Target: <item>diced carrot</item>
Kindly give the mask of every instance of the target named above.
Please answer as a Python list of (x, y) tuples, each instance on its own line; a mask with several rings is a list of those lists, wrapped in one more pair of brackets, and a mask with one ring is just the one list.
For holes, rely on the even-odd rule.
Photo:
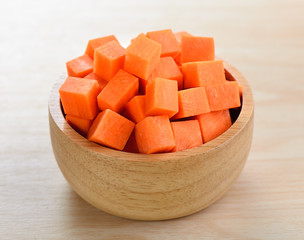
[(93, 71), (93, 60), (87, 55), (85, 54), (81, 56), (71, 60), (66, 63), (67, 70), (68, 74), (68, 76), (81, 78)]
[(225, 70), (225, 77), (227, 81), (236, 81), (234, 77), (235, 76), (232, 76), (230, 72)]
[(230, 116), (229, 110), (222, 110), (220, 111), (216, 111), (200, 115), (195, 118), (199, 121), (199, 122), (202, 135), (204, 143), (206, 143), (212, 140), (217, 137), (223, 133), (228, 129), (229, 129), (232, 124)]
[(175, 32), (174, 35), (179, 45), (181, 46), (181, 45), (182, 39), (181, 41), (183, 35), (184, 36), (193, 36), (191, 34), (185, 31), (181, 31), (179, 32)]
[[(226, 81), (236, 81), (234, 77), (232, 76), (230, 72), (226, 71), (225, 70), (225, 75)], [(242, 96), (243, 90), (243, 86), (239, 85), (239, 91), (240, 99)]]
[(114, 40), (115, 41), (118, 43), (118, 42), (117, 38), (113, 35), (109, 35), (109, 36), (102, 37), (89, 40), (87, 46), (85, 53), (91, 57), (92, 58), (94, 58), (94, 50), (99, 47), (109, 42)]
[(212, 111), (224, 110), (226, 109), (239, 107), (241, 104), (240, 105), (239, 87), (238, 83), (234, 81), (227, 81), (223, 84), (221, 84), (211, 85), (206, 87), (206, 91), (210, 109)]
[(99, 77), (93, 72), (90, 73), (83, 78), (97, 80), (100, 88), (101, 90), (105, 87), (108, 82)]
[(126, 51), (126, 55), (124, 69), (128, 72), (137, 76), (138, 77), (146, 80), (159, 63), (160, 59), (161, 45), (158, 43), (142, 35), (140, 35), (134, 39), (128, 47)]
[(134, 129), (126, 144), (123, 150), (123, 151), (133, 153), (139, 153), (139, 152), (135, 136), (135, 132)]
[(100, 88), (97, 81), (95, 80), (81, 78), (67, 77), (67, 78), (61, 87), (60, 86), (59, 92), (64, 111), (68, 115), (70, 115), (86, 119), (94, 119), (94, 118), (98, 112), (97, 97), (100, 91)]
[(138, 147), (140, 153), (146, 153), (148, 154), (162, 152), (168, 152), (175, 146), (175, 142), (172, 130), (169, 119), (167, 115), (160, 116), (147, 117), (135, 126), (135, 134), (136, 140)]
[(107, 81), (108, 81), (116, 74), (119, 69), (123, 68), (124, 63), (125, 59), (125, 55), (126, 51), (118, 42), (114, 41), (111, 41), (95, 49), (94, 58), (94, 73), (98, 76)]
[(181, 67), (181, 53), (180, 52), (175, 56), (174, 61), (176, 62), (177, 66)]
[(141, 95), (140, 95), (133, 97), (125, 106), (125, 111), (123, 115), (132, 121), (136, 123), (140, 122), (142, 120), (146, 117), (145, 112), (145, 96)]
[(210, 37), (202, 37), (194, 36), (184, 31), (174, 33), (169, 29), (147, 32), (147, 34), (142, 33), (132, 40), (127, 49), (123, 48), (114, 35), (89, 40), (85, 54), (66, 63), (68, 76), (59, 90), (61, 103), (68, 123), (79, 133), (89, 140), (111, 148), (133, 153), (153, 153), (181, 151), (198, 146), (217, 137), (227, 130), (237, 118), (240, 111), (243, 89), (229, 72), (224, 69), (223, 60), (215, 60), (214, 47), (214, 39)]
[(145, 113), (147, 116), (166, 115), (170, 118), (178, 112), (178, 86), (177, 81), (160, 78), (155, 78), (152, 82), (148, 84), (146, 88), (145, 105)]
[(183, 89), (183, 76), (177, 65), (172, 57), (162, 57), (160, 60), (159, 64), (157, 66), (151, 74), (145, 83), (145, 86), (150, 82), (156, 78), (156, 77), (169, 79), (173, 80), (177, 80), (178, 84), (178, 88), (179, 90)]
[(163, 30), (157, 31), (147, 32), (146, 36), (151, 39), (161, 44), (161, 57), (164, 57), (169, 56), (174, 57), (180, 52), (180, 48), (178, 43), (171, 29), (165, 29), (167, 30)]
[(173, 116), (173, 119), (177, 119), (184, 118), (210, 112), (210, 110), (206, 93), (205, 88), (206, 87), (198, 87), (196, 88), (192, 88), (179, 91), (178, 94), (179, 110), (177, 114)]
[[(179, 52), (174, 58), (174, 60), (179, 67), (181, 67), (181, 52)], [(181, 71), (181, 68), (180, 69)]]
[[(183, 35), (186, 36), (192, 36), (191, 34), (185, 31), (182, 31), (174, 33), (176, 39), (179, 45), (180, 49), (181, 49), (181, 39)], [(181, 64), (181, 50), (180, 51), (174, 58), (175, 62), (179, 65)]]
[(241, 98), (242, 96), (243, 90), (243, 86), (239, 85), (239, 94)]
[(105, 146), (113, 148), (118, 150), (122, 150), (125, 146), (134, 128), (135, 124), (117, 113), (109, 109), (99, 113), (88, 132), (88, 140), (101, 144)]
[(202, 37), (190, 36), (182, 35), (181, 42), (181, 63), (200, 61), (207, 61), (214, 60), (214, 39), (210, 37)]
[(121, 112), (126, 103), (133, 98), (138, 92), (138, 78), (132, 75), (121, 69), (114, 75), (114, 76), (100, 93), (97, 98), (98, 104), (100, 110), (110, 109), (116, 112)]
[(137, 35), (137, 37), (133, 38), (131, 39), (131, 43), (138, 37), (141, 36), (148, 37), (143, 33), (139, 33), (141, 34)]
[(198, 120), (186, 120), (188, 121), (172, 122), (171, 123), (176, 145), (172, 150), (172, 152), (181, 151), (195, 147), (199, 146), (203, 144), (200, 127)]
[(83, 136), (86, 137), (86, 136), (93, 121), (94, 120), (85, 119), (69, 115), (66, 115), (66, 121), (70, 124), (73, 129)]
[(226, 82), (224, 69), (223, 62), (222, 60), (218, 60), (214, 61), (209, 61), (191, 62), (182, 64), (182, 71), (184, 75), (184, 88), (198, 87), (203, 86), (209, 86), (209, 85), (225, 83)]
[(146, 89), (146, 87), (148, 83), (148, 81), (141, 78), (139, 78), (139, 94), (144, 95), (145, 95)]

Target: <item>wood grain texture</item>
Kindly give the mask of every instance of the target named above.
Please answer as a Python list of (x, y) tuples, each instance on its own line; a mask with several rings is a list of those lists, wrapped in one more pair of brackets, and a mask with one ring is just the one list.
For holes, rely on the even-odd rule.
[[(210, 0), (204, 1), (162, 1), (158, 0), (150, 1), (94, 1), (86, 2), (77, 0), (72, 3), (61, 1), (23, 1), (13, 0), (2, 2), (0, 10), (0, 54), (0, 120), (0, 239), (96, 239), (100, 240), (133, 239), (184, 239), (303, 239), (304, 233), (304, 151), (303, 147), (304, 137), (304, 87), (303, 83), (304, 65), (302, 59), (304, 55), (304, 2), (299, 0), (239, 1)], [(155, 222), (139, 222), (112, 216), (89, 205), (73, 192), (59, 170), (53, 155), (49, 134), (47, 103), (52, 85), (64, 68), (64, 63), (84, 52), (87, 39), (114, 33), (125, 47), (129, 40), (140, 32), (171, 27), (174, 31), (187, 30), (195, 35), (215, 36), (216, 54), (236, 66), (246, 77), (253, 90), (255, 102), (255, 119), (254, 134), (251, 151), (244, 169), (233, 187), (218, 201), (206, 209), (196, 214), (174, 220)]]
[(66, 77), (58, 79), (51, 92), (49, 102), (49, 111), (50, 131), (53, 149), (58, 164), (63, 174), (74, 190), (85, 200), (103, 211), (122, 217), (138, 220), (165, 220), (189, 215), (204, 209), (217, 200), (231, 188), (244, 166), (251, 146), (253, 127), (253, 98), (250, 86), (243, 76), (232, 66), (224, 61), (225, 70), (230, 80), (237, 80), (243, 87), (243, 98), (241, 111), (237, 119), (229, 130), (212, 141), (195, 148), (180, 152), (163, 154), (136, 154), (113, 150), (88, 141), (71, 128), (65, 120), (61, 109), (59, 97), (59, 89)]

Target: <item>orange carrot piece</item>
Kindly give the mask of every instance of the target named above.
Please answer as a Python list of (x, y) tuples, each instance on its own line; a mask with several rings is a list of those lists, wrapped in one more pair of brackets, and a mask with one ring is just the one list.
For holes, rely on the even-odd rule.
[(81, 78), (67, 77), (67, 78), (61, 87), (60, 86), (59, 92), (64, 111), (68, 115), (76, 116), (77, 117), (87, 119), (94, 119), (98, 112), (99, 112), (97, 102), (97, 97), (100, 91), (100, 89), (97, 81), (95, 80)]
[(191, 34), (185, 31), (181, 31), (179, 32), (175, 32), (174, 35), (179, 45), (181, 46), (182, 38), (182, 36), (193, 36)]
[(217, 60), (215, 61), (211, 61), (191, 62), (182, 64), (182, 71), (184, 75), (184, 88), (188, 88), (206, 86), (217, 84), (225, 83), (226, 82), (224, 69), (223, 62), (222, 60)]
[(172, 122), (171, 123), (176, 145), (172, 150), (172, 152), (181, 151), (195, 147), (199, 146), (203, 144), (201, 132), (200, 127), (198, 120), (186, 120), (188, 121)]
[(174, 33), (176, 39), (178, 43), (180, 48), (180, 52), (174, 57), (175, 62), (179, 65), (181, 64), (181, 39), (183, 35), (186, 36), (192, 36), (191, 34), (185, 31), (182, 31)]
[(210, 112), (210, 110), (206, 93), (205, 88), (206, 87), (196, 87), (198, 88), (193, 88), (182, 90), (178, 92), (179, 110), (177, 114), (173, 116), (173, 119), (178, 119), (197, 115)]
[(141, 95), (140, 95), (133, 97), (125, 106), (125, 111), (123, 115), (132, 121), (136, 123), (140, 122), (142, 120), (146, 117), (145, 112), (145, 96)]
[(126, 103), (133, 98), (138, 92), (138, 78), (132, 75), (121, 69), (114, 75), (114, 76), (100, 93), (97, 98), (99, 108), (102, 110), (111, 109), (116, 112), (121, 112)]
[(105, 146), (113, 148), (118, 150), (122, 150), (125, 146), (134, 128), (135, 124), (117, 113), (109, 109), (99, 113), (88, 132), (88, 140), (98, 143)]
[(200, 61), (207, 61), (214, 60), (214, 39), (210, 37), (202, 37), (190, 36), (182, 35), (181, 42), (181, 63)]
[(87, 55), (85, 54), (81, 56), (66, 62), (67, 72), (68, 72), (68, 76), (81, 78), (93, 71), (93, 60)]
[(174, 56), (174, 60), (176, 63), (180, 68), (181, 71), (181, 52), (177, 54), (175, 58)]
[(239, 93), (240, 99), (242, 97), (243, 91), (243, 86), (239, 85)]
[(180, 65), (178, 65), (179, 70), (182, 72), (182, 66)]
[(177, 80), (178, 84), (178, 88), (179, 90), (183, 89), (183, 76), (180, 70), (172, 57), (162, 57), (160, 60), (159, 64), (157, 66), (146, 81), (145, 82), (145, 86), (150, 82), (156, 78), (156, 77), (169, 79), (173, 80)]
[(118, 42), (117, 38), (113, 35), (109, 35), (109, 36), (102, 37), (89, 40), (85, 52), (88, 55), (92, 58), (94, 58), (94, 50), (99, 47), (109, 42), (114, 40), (115, 41), (118, 43)]
[(119, 69), (123, 68), (124, 63), (125, 59), (125, 55), (126, 51), (120, 44), (115, 41), (111, 41), (95, 49), (94, 58), (94, 73), (101, 78), (107, 81), (108, 81), (117, 73)]
[(144, 95), (145, 95), (146, 89), (147, 84), (148, 86), (148, 81), (141, 78), (139, 78), (139, 94)]
[(177, 81), (160, 78), (155, 78), (152, 82), (148, 84), (146, 88), (145, 105), (145, 113), (147, 116), (166, 115), (170, 118), (178, 112), (178, 90)]
[(239, 90), (239, 86), (237, 82), (233, 81), (227, 81), (223, 84), (221, 84), (211, 85), (206, 87), (206, 91), (210, 109), (212, 111), (216, 111), (239, 107), (241, 105), (240, 101)]
[(160, 116), (147, 117), (135, 126), (135, 134), (136, 140), (138, 147), (140, 153), (146, 153), (148, 154), (162, 152), (168, 152), (175, 146), (175, 142), (172, 130), (169, 119), (167, 115)]
[(73, 129), (83, 136), (86, 137), (86, 136), (93, 121), (88, 119), (85, 119), (69, 115), (66, 115), (66, 120)]
[(151, 39), (161, 44), (161, 57), (164, 57), (169, 56), (174, 57), (180, 52), (180, 48), (178, 43), (171, 29), (165, 29), (167, 30), (163, 30), (157, 31), (147, 32), (146, 36)]
[(100, 88), (101, 90), (105, 87), (108, 82), (104, 80), (99, 77), (93, 72), (90, 73), (83, 78), (97, 80)]
[(139, 33), (141, 34), (137, 35), (137, 37), (131, 39), (131, 43), (138, 37), (142, 36), (147, 37), (144, 33)]
[(126, 144), (123, 150), (123, 151), (133, 153), (139, 153), (139, 152), (135, 136), (135, 134), (134, 129)]
[(230, 115), (229, 110), (223, 110), (219, 111), (216, 111), (196, 116), (196, 118), (199, 122), (202, 135), (204, 143), (206, 143), (212, 140), (217, 137), (223, 133), (228, 129), (229, 129), (232, 124)]
[(158, 64), (160, 60), (161, 45), (158, 43), (142, 35), (140, 35), (134, 39), (128, 47), (126, 51), (126, 55), (124, 69), (128, 72), (138, 77), (146, 80), (154, 69), (155, 69)]

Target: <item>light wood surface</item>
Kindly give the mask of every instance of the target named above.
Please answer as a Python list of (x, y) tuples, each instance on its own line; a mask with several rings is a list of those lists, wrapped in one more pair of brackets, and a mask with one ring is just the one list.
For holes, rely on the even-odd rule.
[[(200, 1), (72, 1), (3, 1), (0, 10), (0, 82), (0, 239), (131, 239), (270, 239), (303, 239), (304, 233), (304, 93), (303, 77), (304, 73), (304, 2), (300, 0), (284, 1), (223, 1), (218, 0)], [(250, 155), (243, 172), (230, 191), (220, 200), (208, 208), (194, 215), (174, 220), (155, 222), (142, 222), (127, 220), (104, 213), (89, 205), (74, 193), (62, 175), (53, 156), (49, 135), (47, 111), (48, 96), (52, 85), (64, 68), (65, 61), (79, 55), (83, 51), (88, 38), (114, 33), (124, 43), (140, 32), (160, 28), (172, 28), (176, 31), (185, 29), (194, 34), (215, 37), (217, 54), (238, 68), (246, 77), (253, 89), (255, 100), (255, 117), (254, 136)]]
[(51, 140), (55, 157), (63, 174), (75, 192), (88, 202), (99, 209), (117, 216), (138, 220), (164, 220), (182, 217), (195, 213), (207, 207), (219, 199), (229, 190), (240, 174), (246, 162), (252, 141), (254, 110), (252, 91), (244, 76), (235, 68), (224, 61), (227, 79), (231, 81), (237, 81), (243, 87), (242, 102), (242, 107), (237, 119), (226, 132), (212, 141), (195, 148), (180, 152), (161, 154), (136, 154), (113, 150), (90, 142), (74, 131), (65, 120), (60, 106), (59, 89), (67, 76), (60, 77), (55, 83), (51, 91), (49, 101), (49, 119)]

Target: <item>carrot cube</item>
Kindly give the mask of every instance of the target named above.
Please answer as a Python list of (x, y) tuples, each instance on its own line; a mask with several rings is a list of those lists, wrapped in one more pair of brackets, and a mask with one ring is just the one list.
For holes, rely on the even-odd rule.
[(99, 112), (97, 102), (97, 97), (100, 91), (100, 89), (97, 81), (95, 80), (81, 78), (67, 77), (67, 78), (61, 87), (60, 86), (59, 92), (64, 111), (68, 115), (76, 116), (77, 117), (87, 119), (93, 119), (97, 114)]
[(237, 82), (233, 81), (227, 81), (223, 84), (211, 85), (206, 87), (206, 91), (210, 109), (212, 111), (224, 110), (226, 109), (240, 107), (241, 103), (240, 102), (239, 90), (239, 86)]
[(139, 34), (135, 37), (131, 39), (131, 43), (138, 37), (142, 36), (147, 37), (144, 33), (141, 33)]
[(87, 55), (85, 54), (81, 56), (71, 60), (66, 63), (67, 70), (68, 74), (68, 76), (81, 78), (93, 71), (93, 60)]
[(181, 66), (181, 53), (179, 53), (175, 56), (177, 57), (174, 57), (174, 60), (178, 66)]
[(170, 80), (162, 78), (155, 78), (152, 82), (148, 84), (146, 88), (145, 107), (145, 113), (147, 116), (166, 115), (170, 118), (178, 112), (178, 90), (177, 81), (173, 80)]
[(111, 109), (116, 112), (121, 112), (126, 103), (133, 98), (138, 92), (138, 87), (139, 83), (138, 78), (132, 75), (121, 69), (114, 75), (114, 76), (100, 93), (97, 98), (99, 108), (102, 110)]
[(139, 152), (135, 136), (135, 134), (134, 129), (126, 144), (123, 150), (123, 151), (133, 153), (139, 153)]
[(173, 119), (178, 119), (197, 115), (210, 112), (210, 110), (207, 97), (206, 92), (204, 87), (196, 87), (198, 88), (193, 88), (182, 90), (178, 92), (179, 111), (174, 117), (173, 115)]
[(93, 72), (90, 73), (83, 78), (97, 80), (100, 88), (101, 90), (105, 87), (108, 82), (104, 80), (99, 77)]
[[(182, 31), (174, 33), (176, 39), (179, 45), (180, 49), (181, 49), (181, 39), (183, 35), (188, 36), (192, 36), (192, 35), (185, 31)], [(181, 64), (181, 50), (180, 51), (174, 58), (175, 62), (179, 65)]]
[(109, 35), (109, 36), (102, 37), (89, 40), (85, 52), (88, 55), (92, 58), (94, 58), (94, 50), (99, 47), (109, 42), (114, 40), (115, 41), (118, 43), (118, 42), (117, 38), (113, 35)]
[(242, 97), (243, 91), (243, 86), (239, 85), (239, 93), (240, 99)]
[(145, 96), (141, 95), (139, 95), (134, 97), (125, 105), (125, 109), (124, 116), (126, 117), (132, 121), (136, 123), (140, 122), (142, 120), (146, 117), (145, 112)]
[(69, 115), (66, 115), (66, 120), (73, 129), (83, 136), (86, 137), (86, 136), (93, 121), (88, 119), (85, 119)]
[(135, 126), (135, 134), (136, 140), (138, 147), (140, 153), (146, 153), (148, 154), (160, 152), (168, 152), (175, 146), (175, 142), (172, 130), (169, 119), (167, 115), (160, 116), (147, 117)]
[(222, 60), (217, 60), (215, 61), (211, 61), (191, 62), (182, 64), (182, 71), (184, 75), (184, 88), (198, 87), (224, 83), (226, 82), (224, 69), (223, 62)]
[(174, 35), (179, 45), (180, 46), (181, 46), (182, 38), (182, 36), (192, 36), (191, 34), (185, 31), (181, 31), (179, 32), (175, 32)]
[(158, 31), (147, 32), (147, 37), (161, 44), (161, 57), (164, 57), (169, 56), (174, 57), (180, 52), (180, 48), (178, 43), (172, 31), (173, 30), (167, 29), (166, 30), (162, 30)]
[(160, 60), (161, 45), (158, 43), (148, 38), (143, 35), (139, 35), (138, 37), (134, 39), (128, 47), (126, 51), (126, 55), (124, 69), (128, 72), (137, 76), (138, 77), (146, 80), (154, 69), (155, 69), (158, 64)]
[(182, 89), (183, 87), (183, 76), (180, 70), (172, 57), (163, 57), (159, 59), (161, 60), (157, 66), (146, 81), (146, 85), (157, 77), (162, 78), (170, 79), (172, 80), (176, 80), (178, 83), (178, 89)]
[(119, 69), (123, 68), (125, 57), (126, 50), (116, 41), (111, 41), (95, 49), (94, 56), (94, 73), (101, 78), (107, 81), (108, 81), (116, 74)]
[(186, 120), (188, 121), (175, 122), (171, 122), (171, 124), (175, 140), (176, 145), (172, 150), (172, 152), (181, 151), (195, 147), (199, 146), (203, 144), (201, 132), (200, 127), (198, 120)]
[(214, 39), (210, 37), (202, 37), (190, 36), (182, 35), (181, 42), (181, 63), (200, 61), (205, 61), (214, 60)]
[(196, 118), (199, 122), (202, 135), (204, 143), (206, 143), (212, 140), (217, 137), (223, 133), (228, 129), (229, 129), (232, 124), (230, 115), (229, 110), (223, 110), (219, 111), (216, 111), (196, 116)]
[(150, 81), (142, 79), (143, 78), (139, 78), (139, 94), (144, 95), (145, 95), (146, 89), (146, 87)]
[(99, 113), (88, 132), (88, 140), (98, 143), (105, 146), (113, 148), (118, 150), (122, 150), (125, 146), (134, 128), (135, 124), (117, 113), (109, 109)]

